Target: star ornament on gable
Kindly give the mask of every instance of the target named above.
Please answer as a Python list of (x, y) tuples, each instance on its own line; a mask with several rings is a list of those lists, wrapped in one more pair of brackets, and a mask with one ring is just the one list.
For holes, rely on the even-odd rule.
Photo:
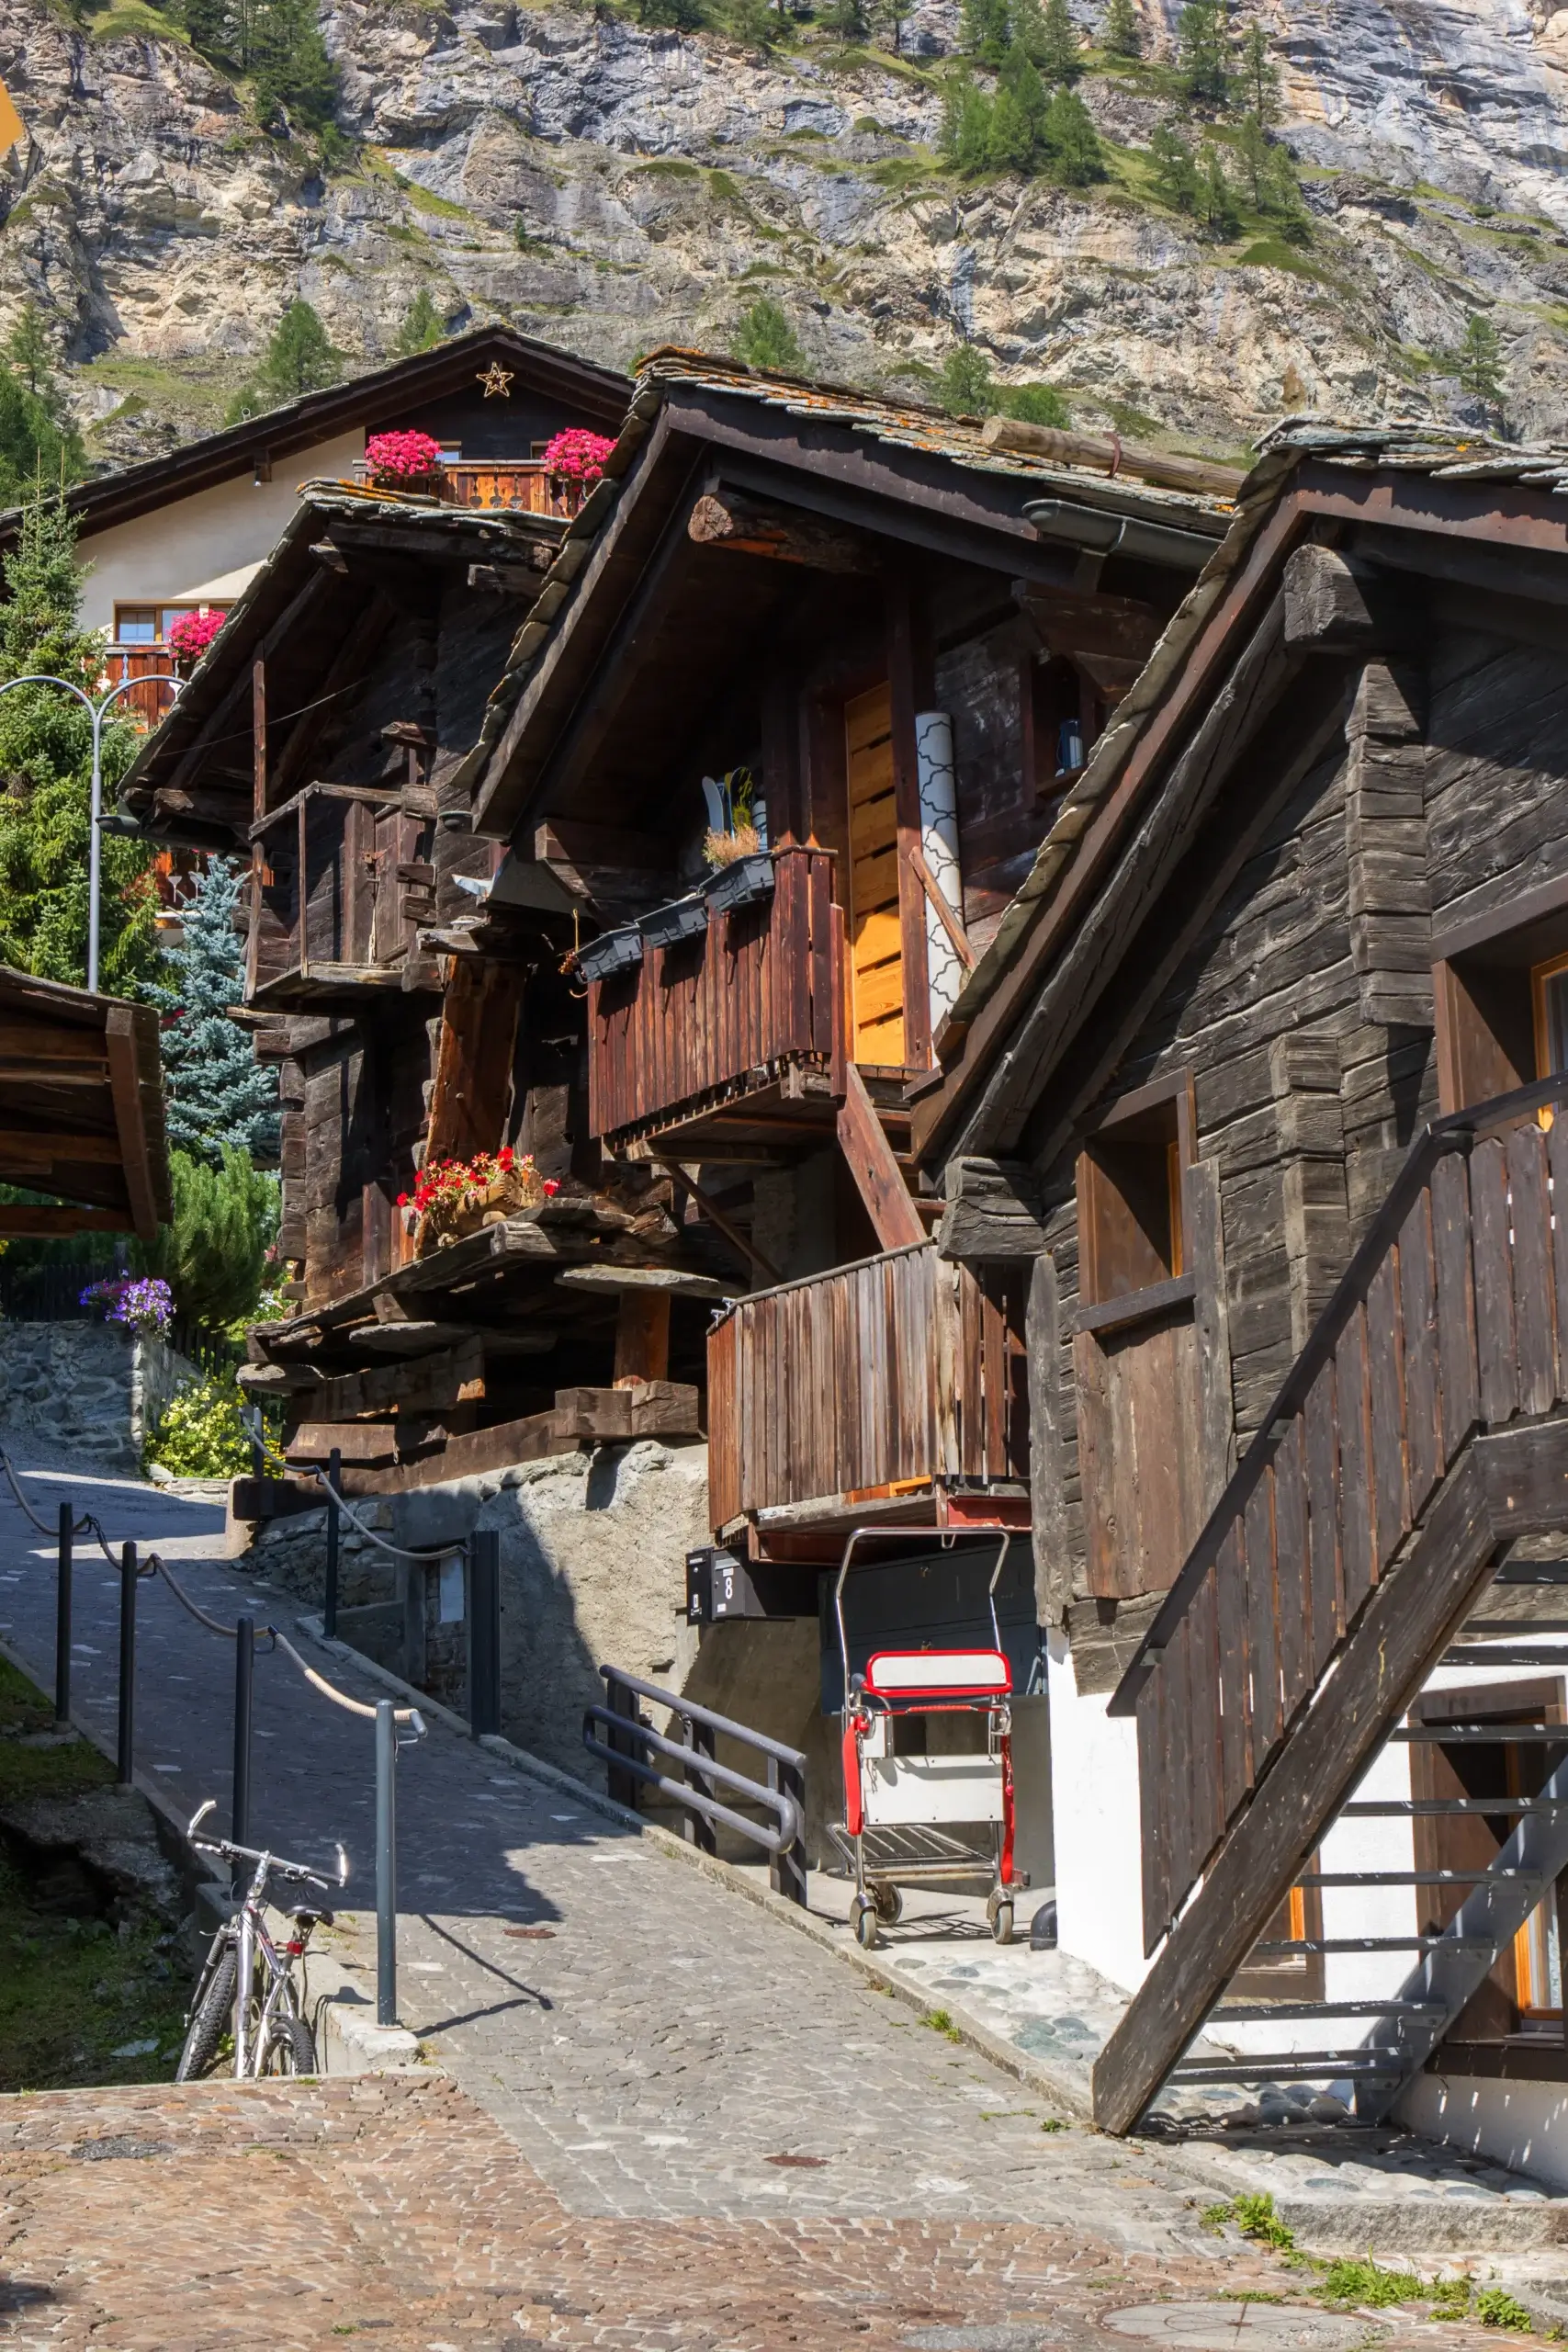
[(513, 379), (513, 372), (503, 368), (499, 361), (494, 361), (475, 379), (482, 387), (486, 400), (492, 396), (510, 397), (510, 385)]

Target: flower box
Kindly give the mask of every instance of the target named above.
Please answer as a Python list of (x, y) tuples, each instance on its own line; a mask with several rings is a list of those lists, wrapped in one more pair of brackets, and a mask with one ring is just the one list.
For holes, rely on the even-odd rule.
[(521, 1211), (538, 1206), (558, 1189), (554, 1182), (542, 1180), (531, 1156), (516, 1157), (509, 1148), (496, 1155), (479, 1154), (469, 1163), (446, 1162), (422, 1173), (412, 1202), (403, 1194), (399, 1201), (413, 1219), (415, 1256), (422, 1258)]
[(761, 850), (717, 869), (703, 887), (710, 913), (727, 912), (764, 899), (773, 894), (776, 883), (772, 854)]
[(578, 952), (577, 969), (585, 981), (603, 980), (641, 964), (644, 947), (643, 937), (636, 925), (625, 925), (605, 933)]
[(655, 910), (640, 918), (637, 926), (646, 947), (671, 948), (705, 933), (709, 917), (708, 906), (702, 893), (694, 893)]

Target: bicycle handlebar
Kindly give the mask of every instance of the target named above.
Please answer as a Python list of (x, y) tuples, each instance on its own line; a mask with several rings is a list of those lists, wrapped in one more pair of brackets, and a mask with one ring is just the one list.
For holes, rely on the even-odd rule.
[(267, 1866), (267, 1871), (299, 1881), (313, 1883), (327, 1892), (346, 1885), (349, 1875), (348, 1860), (340, 1842), (337, 1847), (339, 1869), (335, 1879), (307, 1866), (293, 1863), (270, 1852), (243, 1846), (227, 1839), (197, 1837), (197, 1830), (208, 1814), (215, 1809), (216, 1800), (209, 1800), (200, 1807), (188, 1825), (187, 1835), (197, 1849), (212, 1853), (226, 1860), (246, 1860)]

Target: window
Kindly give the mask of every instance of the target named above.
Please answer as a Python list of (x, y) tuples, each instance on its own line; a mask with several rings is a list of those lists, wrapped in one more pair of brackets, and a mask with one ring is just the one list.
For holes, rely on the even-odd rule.
[(1026, 775), (1041, 800), (1059, 798), (1083, 766), (1103, 723), (1103, 709), (1093, 687), (1072, 661), (1057, 657), (1026, 665), (1023, 703)]
[(1081, 1299), (1085, 1306), (1096, 1306), (1169, 1283), (1187, 1272), (1182, 1209), (1181, 1170), (1191, 1155), (1190, 1083), (1184, 1076), (1126, 1097), (1091, 1138), (1079, 1160), (1078, 1187)]
[(113, 642), (124, 646), (166, 646), (172, 627), (184, 615), (207, 611), (224, 615), (229, 609), (228, 604), (190, 601), (163, 605), (116, 604)]
[(1439, 941), (1433, 968), (1440, 1102), (1446, 1112), (1479, 1103), (1568, 1068), (1568, 881), (1526, 895), (1507, 911), (1454, 930)]

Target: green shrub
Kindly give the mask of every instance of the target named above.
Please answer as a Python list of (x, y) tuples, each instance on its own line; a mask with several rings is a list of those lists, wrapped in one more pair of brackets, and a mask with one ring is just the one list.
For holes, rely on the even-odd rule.
[(1280, 2251), (1288, 2251), (1294, 2246), (1293, 2233), (1277, 2214), (1272, 2195), (1267, 2192), (1249, 2192), (1236, 2195), (1233, 2202), (1234, 2218), (1243, 2235)]
[(254, 1169), (247, 1152), (224, 1145), (218, 1168), (176, 1150), (170, 1152), (173, 1217), (152, 1244), (136, 1246), (132, 1252), (138, 1272), (159, 1276), (169, 1283), (179, 1317), (216, 1332), (256, 1317), (278, 1221), (280, 1192), (276, 1178)]
[(1483, 2290), (1475, 2296), (1474, 2313), (1483, 2325), (1521, 2332), (1531, 2332), (1532, 2323), (1529, 2312), (1509, 2293), (1501, 2288), (1490, 2288)]
[(207, 1376), (182, 1384), (143, 1444), (143, 1469), (154, 1462), (175, 1476), (218, 1478), (243, 1475), (251, 1469), (250, 1439), (240, 1416), (243, 1397), (232, 1374)]

